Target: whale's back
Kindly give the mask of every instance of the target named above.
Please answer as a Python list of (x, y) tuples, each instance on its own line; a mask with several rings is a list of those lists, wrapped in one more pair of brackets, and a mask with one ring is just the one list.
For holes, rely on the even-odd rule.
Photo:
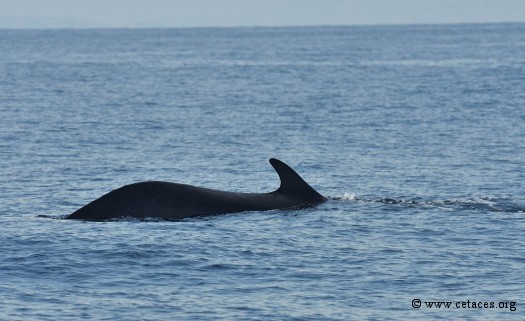
[(80, 219), (98, 221), (122, 217), (149, 218), (160, 218), (168, 220), (177, 220), (185, 218), (246, 211), (261, 211), (274, 209), (297, 208), (313, 205), (327, 200), (311, 187), (291, 168), (277, 159), (270, 159), (270, 163), (275, 169), (281, 180), (281, 185), (276, 191), (269, 193), (237, 193), (204, 188), (183, 184), (155, 181), (135, 183), (114, 190), (104, 195), (81, 208), (67, 217), (69, 219)]

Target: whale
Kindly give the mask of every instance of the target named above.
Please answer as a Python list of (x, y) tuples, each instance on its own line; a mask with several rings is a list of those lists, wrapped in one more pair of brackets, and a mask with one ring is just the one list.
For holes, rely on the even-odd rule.
[(218, 190), (177, 183), (158, 181), (147, 181), (130, 184), (111, 191), (98, 198), (65, 217), (67, 219), (76, 219), (88, 221), (104, 221), (122, 218), (149, 219), (159, 219), (173, 221), (189, 218), (200, 217), (239, 212), (298, 209), (311, 207), (326, 201), (327, 199), (308, 184), (293, 169), (283, 162), (272, 157), (269, 161), (277, 173), (280, 179), (280, 185), (278, 189), (268, 193), (242, 193)]

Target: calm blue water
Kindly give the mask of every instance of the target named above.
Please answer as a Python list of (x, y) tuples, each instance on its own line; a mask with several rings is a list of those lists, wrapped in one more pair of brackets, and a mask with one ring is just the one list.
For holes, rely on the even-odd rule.
[[(525, 312), (525, 65), (525, 24), (221, 29), (0, 31), (0, 320), (420, 320), (461, 319), (470, 320), (523, 319)], [(99, 223), (44, 218), (37, 215), (60, 218), (105, 193), (126, 184), (146, 180), (164, 180), (232, 191), (265, 192), (275, 189), (280, 181), (266, 160), (271, 157), (281, 158), (331, 201), (307, 210), (242, 213), (176, 222), (122, 221)], [(497, 308), (412, 308), (412, 301), (494, 301)], [(515, 311), (498, 307), (498, 302), (516, 302)]]

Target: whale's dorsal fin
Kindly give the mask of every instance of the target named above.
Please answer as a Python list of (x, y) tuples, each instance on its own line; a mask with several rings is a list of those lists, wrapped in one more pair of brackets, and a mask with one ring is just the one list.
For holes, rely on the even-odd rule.
[(283, 162), (272, 157), (269, 161), (270, 163), (276, 171), (280, 178), (281, 182), (280, 188), (276, 190), (275, 193), (285, 194), (307, 199), (320, 199), (325, 200), (324, 196), (323, 196), (316, 191), (297, 174), (293, 169)]

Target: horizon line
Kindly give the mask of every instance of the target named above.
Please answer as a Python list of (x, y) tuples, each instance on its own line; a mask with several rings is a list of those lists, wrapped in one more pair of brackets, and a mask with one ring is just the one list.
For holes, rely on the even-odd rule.
[(257, 25), (216, 25), (176, 26), (55, 26), (40, 27), (8, 26), (0, 26), (0, 30), (74, 30), (146, 30), (157, 29), (161, 30), (170, 29), (248, 29), (252, 28), (256, 29), (273, 28), (322, 28), (345, 27), (376, 27), (399, 26), (428, 26), (451, 25), (486, 25), (509, 24), (524, 24), (525, 21), (473, 21), (469, 22), (412, 22), (366, 23), (344, 24), (311, 24)]

